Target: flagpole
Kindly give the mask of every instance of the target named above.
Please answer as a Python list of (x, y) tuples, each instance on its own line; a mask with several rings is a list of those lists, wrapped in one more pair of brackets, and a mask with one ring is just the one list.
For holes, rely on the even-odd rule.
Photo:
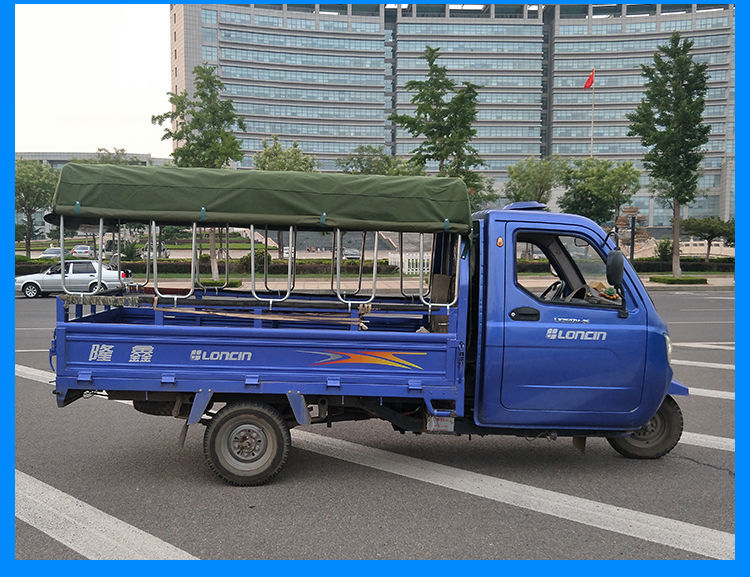
[(595, 86), (593, 83), (591, 87), (592, 89), (591, 117), (590, 138), (590, 157), (593, 157), (594, 130), (594, 104)]

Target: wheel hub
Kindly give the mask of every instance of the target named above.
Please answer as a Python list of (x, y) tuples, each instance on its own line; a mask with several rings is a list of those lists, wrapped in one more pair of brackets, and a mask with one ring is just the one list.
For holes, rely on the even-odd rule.
[(237, 459), (244, 462), (253, 462), (261, 458), (264, 454), (268, 446), (268, 441), (266, 435), (262, 429), (254, 425), (248, 424), (244, 424), (235, 428), (227, 438), (228, 444), (228, 448), (233, 456)]
[(633, 435), (634, 440), (644, 444), (648, 444), (656, 441), (665, 433), (666, 425), (664, 421), (658, 413), (654, 417), (639, 430), (635, 433)]

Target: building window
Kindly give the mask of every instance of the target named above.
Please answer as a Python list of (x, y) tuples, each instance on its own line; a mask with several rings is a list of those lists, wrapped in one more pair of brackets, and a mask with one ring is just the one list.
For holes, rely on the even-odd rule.
[(201, 22), (204, 24), (217, 24), (217, 11), (213, 10), (203, 9), (201, 11)]

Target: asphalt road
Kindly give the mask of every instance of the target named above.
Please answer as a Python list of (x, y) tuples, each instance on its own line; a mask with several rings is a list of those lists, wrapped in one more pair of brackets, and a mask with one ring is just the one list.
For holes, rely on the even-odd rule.
[(676, 377), (699, 393), (678, 399), (685, 418), (685, 436), (672, 453), (657, 461), (624, 460), (603, 439), (589, 439), (585, 455), (575, 450), (569, 440), (398, 435), (387, 423), (374, 421), (299, 428), (293, 431), (293, 447), (286, 467), (273, 483), (255, 489), (226, 486), (209, 470), (202, 452), (203, 426), (191, 426), (184, 449), (176, 448), (181, 420), (143, 415), (125, 404), (92, 398), (59, 410), (52, 396), (47, 352), (54, 323), (54, 299), (16, 299), (16, 385), (15, 389), (16, 475), (16, 559), (153, 558), (246, 559), (693, 559), (734, 556), (734, 293), (729, 291), (676, 290), (652, 293), (673, 338)]

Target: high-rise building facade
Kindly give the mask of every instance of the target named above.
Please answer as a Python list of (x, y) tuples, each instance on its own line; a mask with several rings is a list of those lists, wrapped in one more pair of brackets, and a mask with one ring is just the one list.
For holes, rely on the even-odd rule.
[[(699, 217), (715, 215), (727, 219), (734, 215), (734, 9), (728, 5), (653, 4), (649, 5), (558, 5), (545, 7), (545, 22), (549, 23), (550, 49), (550, 82), (548, 132), (545, 153), (570, 158), (592, 156), (616, 160), (628, 160), (641, 170), (644, 150), (637, 137), (628, 137), (627, 113), (633, 111), (642, 98), (644, 81), (640, 66), (653, 63), (653, 53), (676, 31), (694, 42), (692, 53), (694, 61), (708, 64), (709, 80), (703, 121), (712, 126), (699, 179), (700, 196), (686, 209), (686, 215)], [(632, 201), (648, 217), (651, 226), (669, 226), (672, 215), (671, 208), (661, 206), (648, 192), (648, 175), (641, 173), (642, 190)], [(596, 71), (593, 89), (581, 90), (592, 69)]]
[[(643, 151), (636, 137), (627, 137), (626, 113), (633, 110), (643, 95), (640, 65), (649, 63), (657, 47), (676, 29), (694, 41), (695, 60), (708, 63), (710, 76), (704, 120), (713, 127), (700, 180), (702, 195), (686, 211), (691, 216), (717, 215), (729, 219), (734, 213), (734, 5), (395, 5), (329, 4), (199, 5), (171, 5), (171, 84), (173, 91), (192, 90), (192, 70), (197, 64), (215, 65), (238, 114), (244, 119), (246, 131), (236, 133), (246, 154), (239, 166), (250, 169), (263, 140), (276, 135), (283, 144), (298, 143), (303, 151), (318, 158), (321, 170), (337, 170), (336, 161), (364, 144), (381, 145), (398, 156), (408, 156), (419, 142), (387, 120), (392, 112), (411, 113), (414, 109), (405, 86), (408, 81), (424, 78), (427, 63), (420, 57), (427, 45), (441, 49), (439, 61), (458, 84), (467, 81), (479, 85), (475, 146), (486, 163), (483, 172), (501, 183), (507, 179), (507, 167), (523, 159), (557, 154), (567, 159), (591, 155), (591, 121), (593, 113), (593, 153), (596, 157), (631, 161), (641, 168)], [(642, 176), (643, 189), (635, 199), (652, 226), (669, 225), (669, 211), (654, 201)], [(591, 69), (597, 69), (594, 91), (582, 89)]]

